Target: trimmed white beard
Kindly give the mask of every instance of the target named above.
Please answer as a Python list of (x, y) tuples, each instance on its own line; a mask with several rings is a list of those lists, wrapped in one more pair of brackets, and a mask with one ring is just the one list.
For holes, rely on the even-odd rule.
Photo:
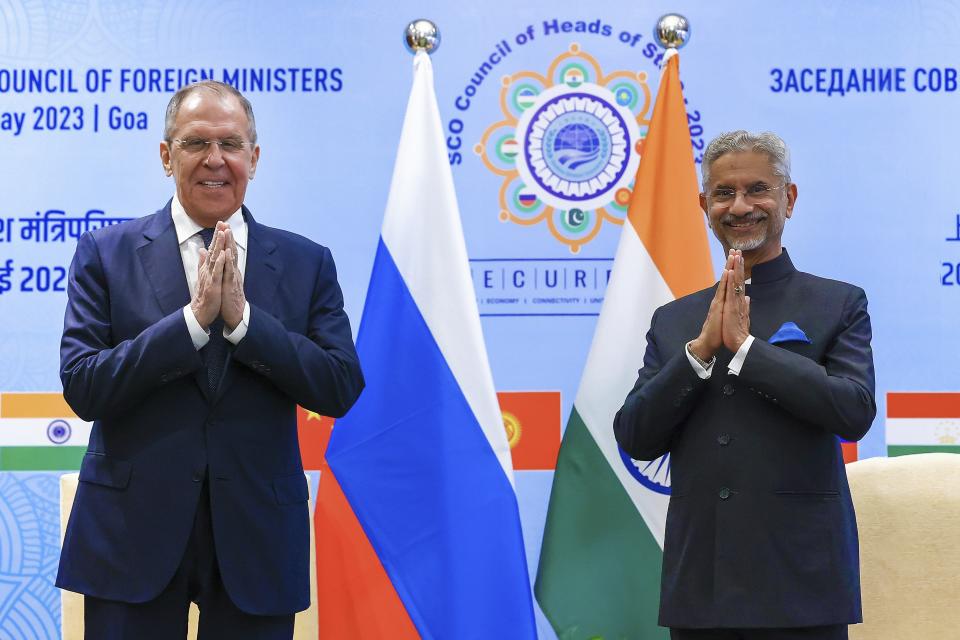
[(745, 238), (731, 241), (729, 248), (744, 251), (750, 251), (760, 248), (766, 240), (766, 232), (765, 232), (752, 238)]

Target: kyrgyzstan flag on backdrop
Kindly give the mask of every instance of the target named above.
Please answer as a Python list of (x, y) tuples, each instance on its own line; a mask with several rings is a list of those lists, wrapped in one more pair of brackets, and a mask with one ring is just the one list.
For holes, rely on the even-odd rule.
[(559, 637), (648, 638), (667, 638), (667, 631), (657, 626), (662, 545), (669, 491), (669, 460), (634, 463), (618, 449), (612, 429), (614, 417), (634, 383), (645, 352), (645, 336), (654, 310), (672, 300), (709, 286), (714, 282), (703, 214), (698, 203), (698, 186), (684, 100), (679, 77), (679, 56), (673, 54), (666, 63), (611, 276), (584, 372), (562, 442), (551, 495), (535, 591), (540, 604)]

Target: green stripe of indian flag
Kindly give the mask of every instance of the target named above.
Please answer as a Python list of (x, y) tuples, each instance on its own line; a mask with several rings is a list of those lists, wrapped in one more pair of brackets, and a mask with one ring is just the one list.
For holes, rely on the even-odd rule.
[(88, 444), (92, 423), (83, 421), (75, 418), (0, 418), (0, 447), (17, 446), (39, 447), (44, 446), (80, 446), (84, 447)]
[(40, 447), (23, 446), (19, 447), (0, 447), (0, 471), (53, 470), (78, 470), (87, 446), (44, 446)]

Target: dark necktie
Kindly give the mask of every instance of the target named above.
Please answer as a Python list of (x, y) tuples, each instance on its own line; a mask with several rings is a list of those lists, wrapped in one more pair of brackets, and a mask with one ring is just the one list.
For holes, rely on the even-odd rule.
[[(216, 391), (223, 372), (228, 350), (228, 343), (223, 335), (224, 323), (222, 318), (219, 314), (209, 327), (209, 341), (201, 350), (201, 355), (207, 370), (208, 387), (211, 393)], [(198, 232), (208, 250), (211, 245), (214, 233), (214, 228), (205, 228)]]

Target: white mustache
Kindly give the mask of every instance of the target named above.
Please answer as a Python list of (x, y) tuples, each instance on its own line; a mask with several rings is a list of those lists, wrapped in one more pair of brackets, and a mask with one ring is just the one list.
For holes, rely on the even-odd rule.
[(748, 222), (754, 222), (766, 219), (769, 215), (762, 211), (753, 211), (749, 213), (741, 216), (734, 215), (729, 213), (721, 216), (720, 220), (721, 224), (732, 224)]

